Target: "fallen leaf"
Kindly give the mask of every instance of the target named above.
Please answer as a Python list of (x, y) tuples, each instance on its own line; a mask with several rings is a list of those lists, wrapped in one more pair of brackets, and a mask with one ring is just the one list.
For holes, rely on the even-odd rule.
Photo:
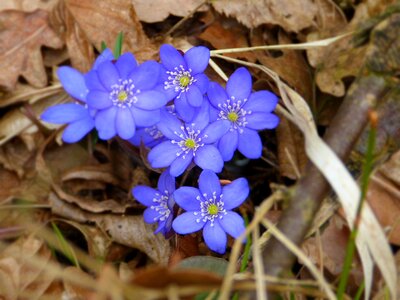
[(44, 0), (46, 1), (40, 0), (3, 0), (1, 1), (0, 2), (0, 11), (5, 10), (17, 10), (27, 12), (32, 12), (38, 9), (42, 9), (48, 11), (52, 10), (57, 4), (58, 4), (59, 0)]
[(134, 6), (139, 20), (149, 23), (160, 22), (167, 18), (170, 14), (183, 17), (188, 15), (200, 5), (207, 1), (201, 0), (176, 0), (172, 1), (158, 0), (149, 1), (145, 0), (131, 0)]
[[(379, 285), (381, 288), (379, 292), (373, 297), (373, 300), (387, 300), (388, 298), (387, 292), (387, 288), (382, 279), (381, 279), (379, 283)], [(397, 251), (395, 255), (395, 261), (397, 273), (397, 294), (400, 294), (400, 251)]]
[[(2, 296), (8, 299), (28, 299), (27, 296), (18, 296), (21, 295), (29, 295), (29, 299), (38, 299), (43, 295), (54, 279), (55, 278), (45, 271), (46, 263), (50, 260), (52, 255), (47, 245), (40, 240), (30, 235), (30, 236), (21, 238), (5, 249), (0, 255), (0, 297)], [(28, 261), (35, 256), (39, 257), (44, 263), (39, 267), (32, 267)], [(2, 288), (6, 286), (6, 290)]]
[[(249, 47), (247, 32), (244, 28), (235, 22), (230, 21), (219, 18), (214, 21), (207, 27), (205, 31), (198, 36), (199, 38), (208, 42), (216, 49), (221, 49), (236, 48)], [(255, 62), (257, 59), (254, 53), (255, 52), (247, 51), (246, 52), (236, 53), (228, 53), (225, 55), (235, 58), (243, 58), (251, 62)]]
[(398, 151), (386, 162), (383, 165), (379, 166), (372, 176), (371, 176), (367, 194), (367, 199), (379, 221), (383, 227), (388, 229), (388, 237), (390, 242), (397, 245), (400, 245), (400, 152)]
[[(124, 39), (122, 48), (123, 52), (133, 52), (138, 60), (141, 61), (154, 58), (158, 51), (148, 38), (144, 32), (141, 24), (136, 14), (131, 0), (88, 0), (84, 1), (78, 0), (65, 0), (67, 8), (76, 21), (80, 28), (91, 43), (100, 51), (103, 40), (109, 48), (113, 48), (116, 38), (121, 31), (124, 35)], [(99, 29), (107, 28), (107, 30), (99, 30)]]
[(280, 174), (291, 179), (299, 179), (300, 174), (301, 175), (308, 160), (304, 148), (304, 140), (303, 136), (299, 130), (291, 123), (285, 118), (281, 118), (279, 126), (277, 128), (278, 154), (278, 158)]
[(213, 7), (219, 12), (235, 18), (249, 28), (254, 28), (264, 24), (268, 24), (279, 25), (287, 31), (298, 32), (313, 25), (315, 16), (317, 12), (317, 8), (314, 1), (308, 0), (301, 1), (285, 0), (219, 0), (212, 2)]
[[(86, 288), (70, 282), (68, 280), (64, 280), (63, 283), (64, 288), (65, 292), (63, 294), (63, 298), (72, 299), (90, 299), (90, 295), (91, 297), (93, 293), (93, 291)], [(82, 271), (82, 270), (75, 267), (66, 267), (63, 271), (65, 275), (77, 278), (81, 277), (83, 275), (88, 275)]]
[(43, 63), (41, 51), (41, 46), (46, 46), (52, 48), (61, 48), (63, 44), (62, 41), (51, 28), (48, 23), (48, 15), (46, 11), (41, 10), (37, 10), (31, 13), (27, 13), (9, 10), (0, 12), (0, 40), (3, 41), (0, 45), (0, 67), (2, 71), (0, 74), (0, 85), (6, 89), (12, 90), (17, 82), (18, 76), (22, 75), (31, 85), (38, 88), (46, 86), (47, 82), (47, 78)]
[(15, 193), (15, 189), (19, 187), (20, 183), (19, 179), (15, 173), (4, 169), (4, 168), (0, 167), (0, 180), (1, 184), (0, 195), (0, 204), (8, 202), (14, 194)]

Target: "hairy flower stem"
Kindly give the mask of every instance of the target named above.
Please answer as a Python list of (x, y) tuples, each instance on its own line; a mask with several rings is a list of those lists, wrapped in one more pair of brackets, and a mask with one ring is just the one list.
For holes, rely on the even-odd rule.
[[(382, 78), (372, 75), (360, 79), (352, 85), (339, 110), (333, 120), (324, 137), (325, 142), (329, 145), (339, 158), (345, 161), (348, 157), (352, 149), (366, 125), (368, 121), (368, 111), (376, 106), (378, 99), (382, 99), (387, 90), (387, 86)], [(296, 187), (289, 206), (283, 213), (279, 221), (278, 228), (292, 241), (296, 244), (300, 245), (310, 227), (314, 217), (322, 201), (330, 190), (329, 184), (317, 168), (309, 162), (304, 172), (304, 177), (301, 178)], [(284, 272), (290, 270), (295, 260), (294, 255), (282, 244), (273, 237), (263, 250), (264, 269), (267, 275), (278, 276), (282, 276)]]

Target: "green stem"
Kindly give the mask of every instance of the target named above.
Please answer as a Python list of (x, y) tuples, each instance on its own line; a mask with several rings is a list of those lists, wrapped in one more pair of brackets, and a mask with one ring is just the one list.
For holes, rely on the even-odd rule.
[(359, 226), (359, 222), (368, 187), (369, 179), (372, 171), (373, 165), (373, 154), (375, 145), (376, 137), (376, 124), (371, 124), (368, 139), (367, 151), (366, 151), (364, 164), (363, 167), (363, 171), (361, 177), (361, 192), (359, 205), (358, 205), (353, 228), (350, 235), (349, 241), (347, 245), (346, 254), (343, 267), (343, 271), (342, 273), (337, 291), (337, 299), (339, 300), (343, 299), (348, 280), (350, 273), (353, 260), (354, 254), (356, 247), (356, 240), (358, 233)]
[(114, 58), (117, 59), (121, 56), (122, 51), (123, 37), (123, 32), (120, 32), (117, 37), (115, 44), (114, 51)]

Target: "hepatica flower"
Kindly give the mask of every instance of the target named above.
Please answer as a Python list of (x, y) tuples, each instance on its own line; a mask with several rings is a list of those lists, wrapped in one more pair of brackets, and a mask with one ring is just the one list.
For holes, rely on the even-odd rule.
[(242, 67), (236, 70), (229, 79), (226, 85), (226, 90), (217, 83), (211, 82), (207, 94), (212, 105), (215, 118), (219, 120), (227, 120), (231, 123), (230, 130), (218, 141), (218, 148), (224, 160), (227, 161), (231, 159), (236, 149), (248, 158), (255, 159), (261, 157), (262, 149), (262, 145), (258, 130), (269, 129), (275, 128), (279, 122), (279, 118), (271, 112), (276, 108), (278, 100), (277, 96), (268, 91), (260, 91), (252, 93), (252, 81), (251, 76), (247, 69)]
[(230, 124), (227, 120), (218, 120), (209, 124), (209, 105), (205, 103), (200, 109), (192, 123), (184, 123), (175, 116), (170, 113), (163, 111), (160, 123), (158, 125), (159, 130), (161, 131), (167, 140), (154, 147), (148, 154), (148, 160), (153, 168), (157, 168), (170, 167), (170, 174), (176, 177), (182, 174), (192, 161), (197, 165), (203, 169), (209, 169), (215, 172), (221, 172), (224, 163), (220, 153), (214, 144), (224, 134), (229, 130)]
[(169, 171), (165, 171), (159, 177), (157, 189), (155, 189), (145, 186), (137, 186), (131, 190), (136, 200), (148, 207), (144, 212), (144, 219), (146, 223), (158, 223), (158, 227), (155, 232), (156, 234), (160, 232), (165, 236), (171, 231), (173, 216), (173, 208), (175, 203), (172, 195), (175, 190), (175, 178), (169, 175)]
[(218, 253), (222, 254), (226, 251), (227, 237), (226, 233), (237, 239), (245, 230), (244, 222), (241, 216), (232, 210), (242, 204), (249, 194), (249, 188), (246, 178), (241, 178), (234, 180), (231, 184), (221, 187), (219, 180), (215, 173), (209, 170), (204, 170), (199, 177), (199, 189), (191, 187), (181, 187), (174, 192), (173, 196), (177, 204), (187, 211), (176, 217), (172, 224), (173, 229), (180, 234), (189, 234), (203, 229), (203, 235), (206, 245), (212, 250)]
[(89, 91), (87, 95), (87, 103), (89, 107), (98, 110), (95, 119), (95, 126), (99, 133), (99, 137), (103, 139), (109, 139), (117, 135), (124, 139), (129, 139), (133, 137), (137, 126), (144, 127), (152, 126), (159, 121), (160, 113), (160, 108), (166, 104), (167, 100), (165, 94), (155, 90), (154, 89), (159, 80), (161, 68), (159, 64), (154, 61), (148, 61), (138, 66), (134, 56), (130, 53), (125, 53), (114, 61), (106, 60), (98, 64), (97, 68), (89, 72), (85, 77), (85, 82)]
[(191, 48), (183, 55), (171, 45), (165, 44), (160, 47), (160, 56), (163, 67), (161, 78), (163, 87), (168, 96), (169, 100), (175, 99), (175, 104), (176, 110), (182, 119), (187, 122), (191, 121), (194, 116), (196, 107), (200, 107), (203, 101), (203, 95), (206, 93), (209, 81), (206, 75), (203, 73), (208, 65), (210, 55), (210, 51), (206, 47), (200, 46)]

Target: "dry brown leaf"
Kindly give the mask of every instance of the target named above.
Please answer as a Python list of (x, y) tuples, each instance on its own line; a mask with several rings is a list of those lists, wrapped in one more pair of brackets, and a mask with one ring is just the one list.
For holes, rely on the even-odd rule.
[(116, 38), (121, 31), (124, 35), (123, 48), (123, 52), (129, 51), (134, 53), (137, 59), (140, 61), (153, 58), (158, 51), (150, 42), (143, 30), (142, 26), (137, 17), (131, 0), (65, 0), (66, 6), (69, 11), (75, 19), (77, 23), (88, 39), (98, 50), (101, 50), (101, 42), (105, 42), (108, 47), (113, 48)]
[[(379, 284), (381, 288), (379, 292), (371, 299), (375, 300), (387, 300), (388, 298), (387, 287), (384, 283), (382, 279), (381, 279), (379, 283)], [(397, 251), (395, 255), (395, 260), (397, 272), (397, 294), (400, 295), (400, 251)]]
[(280, 174), (291, 179), (299, 179), (299, 175), (301, 175), (307, 162), (307, 157), (304, 148), (304, 139), (302, 133), (291, 123), (285, 118), (281, 118), (279, 126), (277, 127), (278, 147), (278, 158)]
[[(40, 268), (32, 267), (28, 262), (34, 256), (39, 256), (45, 263), (51, 259), (51, 252), (43, 241), (32, 236), (23, 237), (18, 240), (5, 249), (0, 255), (0, 275), (1, 281), (0, 287), (4, 286), (8, 287), (6, 289), (0, 288), (0, 297), (3, 296), (7, 299), (39, 299), (45, 292), (52, 282), (54, 278), (44, 271), (46, 267), (46, 263), (42, 264)], [(26, 295), (21, 297), (20, 295)]]
[[(220, 18), (216, 20), (211, 24), (208, 28), (197, 37), (208, 42), (216, 49), (238, 48), (245, 47), (249, 47), (246, 30), (240, 26), (235, 22), (223, 20), (224, 19)], [(255, 62), (257, 59), (254, 53), (250, 51), (246, 52), (238, 53), (228, 53), (225, 55), (235, 58), (243, 58), (251, 62)]]
[[(95, 56), (93, 45), (91, 44), (87, 35), (83, 31), (71, 13), (66, 7), (65, 2), (62, 2), (58, 7), (55, 15), (53, 23), (63, 21), (63, 24), (59, 24), (64, 34), (64, 37), (70, 61), (72, 66), (82, 72), (87, 72), (91, 69)], [(112, 48), (113, 44), (108, 46)]]
[[(274, 57), (266, 51), (256, 51), (255, 54), (260, 63), (277, 73), (284, 81), (296, 91), (309, 103), (312, 97), (312, 77), (308, 65), (301, 52), (297, 51), (281, 49), (281, 56)], [(268, 33), (269, 32), (261, 29), (255, 29), (252, 35), (251, 42), (252, 46), (258, 46), (268, 44), (275, 44), (275, 41), (270, 42), (275, 38)], [(277, 44), (291, 44), (292, 42), (288, 36), (283, 31), (279, 31)]]
[(93, 222), (105, 232), (110, 235), (111, 240), (132, 248), (138, 249), (144, 253), (157, 264), (167, 265), (171, 250), (169, 242), (160, 234), (154, 236), (154, 227), (144, 223), (142, 216), (114, 215), (88, 213), (78, 208), (63, 201), (54, 194), (52, 192), (49, 197), (49, 201), (52, 207), (52, 212), (68, 219), (83, 223), (88, 222)]
[[(319, 267), (323, 266), (328, 272), (336, 278), (341, 274), (349, 236), (349, 230), (344, 221), (338, 215), (334, 215), (329, 221), (328, 225), (323, 230), (319, 237), (312, 237), (306, 240), (302, 245), (302, 249), (313, 262)], [(354, 260), (352, 270), (350, 275), (354, 284), (355, 282), (358, 286), (362, 282), (363, 278), (361, 263), (357, 256)]]
[(143, 221), (143, 216), (111, 215), (97, 215), (92, 217), (92, 221), (95, 221), (97, 225), (108, 233), (112, 239), (114, 241), (127, 246), (140, 250), (156, 263), (163, 266), (167, 265), (171, 251), (171, 247), (168, 240), (166, 240), (164, 236), (160, 234), (154, 235), (154, 226), (150, 226)]
[(162, 21), (167, 18), (170, 14), (183, 17), (188, 15), (200, 5), (207, 1), (201, 0), (155, 0), (151, 1), (143, 0), (131, 0), (134, 6), (139, 20), (150, 23), (158, 22)]
[[(86, 288), (70, 282), (68, 280), (64, 280), (63, 283), (65, 291), (63, 294), (63, 298), (70, 299), (90, 299), (91, 294), (92, 296), (93, 291), (89, 290)], [(88, 275), (82, 271), (82, 270), (75, 267), (66, 267), (63, 272), (66, 275), (72, 276), (78, 278), (83, 275)]]
[(231, 17), (235, 17), (240, 22), (251, 29), (263, 24), (271, 24), (278, 25), (285, 29), (286, 31), (297, 32), (314, 25), (314, 19), (317, 12), (317, 7), (314, 1), (308, 0), (299, 1), (291, 0), (219, 0), (215, 1), (212, 1), (212, 4), (217, 11)]
[(42, 9), (48, 11), (52, 10), (54, 7), (60, 1), (58, 0), (44, 0), (46, 1), (40, 0), (1, 0), (0, 3), (0, 11), (5, 10), (18, 10), (26, 12), (31, 12), (38, 9)]
[(22, 75), (31, 85), (38, 88), (46, 86), (47, 82), (47, 78), (43, 63), (41, 48), (43, 46), (54, 48), (61, 48), (63, 44), (61, 40), (49, 26), (48, 21), (48, 13), (42, 10), (37, 10), (31, 13), (26, 13), (9, 10), (0, 12), (0, 39), (2, 42), (0, 45), (0, 67), (2, 71), (0, 74), (0, 86), (12, 91), (17, 81), (18, 76)]
[[(316, 82), (318, 86), (323, 92), (331, 94), (335, 96), (340, 97), (345, 94), (345, 86), (341, 79), (348, 77), (352, 77), (357, 76), (366, 59), (367, 46), (355, 47), (352, 40), (353, 36), (348, 36), (333, 44), (327, 47), (307, 51), (311, 65), (318, 68), (316, 74)], [(326, 33), (311, 34), (308, 39), (311, 41), (323, 37), (330, 34), (335, 35), (354, 31), (363, 22), (368, 20), (384, 11), (392, 1), (379, 1), (369, 0), (357, 5), (353, 19), (345, 27), (343, 23), (339, 23), (337, 27), (328, 28)]]
[(388, 234), (390, 242), (397, 245), (400, 245), (400, 152), (396, 152), (388, 161), (378, 168), (371, 178), (368, 189), (367, 199), (376, 215), (382, 226), (389, 229)]
[(15, 192), (15, 189), (19, 187), (20, 183), (19, 179), (15, 173), (4, 169), (4, 168), (0, 167), (0, 180), (1, 184), (0, 195), (0, 204), (3, 203), (8, 202), (12, 196)]

